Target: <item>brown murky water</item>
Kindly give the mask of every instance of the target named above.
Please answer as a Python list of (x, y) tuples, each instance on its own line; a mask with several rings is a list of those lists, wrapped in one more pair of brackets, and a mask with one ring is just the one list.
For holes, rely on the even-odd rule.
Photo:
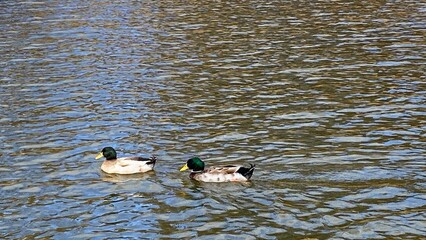
[[(426, 39), (426, 4), (419, 1), (364, 1), (353, 3), (345, 1), (84, 1), (30, 1), (0, 1), (0, 208), (0, 237), (8, 239), (50, 238), (55, 239), (177, 238), (190, 239), (420, 239), (426, 237), (425, 157), (426, 153)], [(245, 184), (210, 184), (193, 182), (177, 169), (192, 155), (199, 155), (208, 164), (255, 163), (257, 167), (252, 182)], [(156, 154), (160, 160), (155, 173), (127, 176), (112, 176), (101, 173), (94, 155), (106, 145), (114, 146), (122, 156)]]

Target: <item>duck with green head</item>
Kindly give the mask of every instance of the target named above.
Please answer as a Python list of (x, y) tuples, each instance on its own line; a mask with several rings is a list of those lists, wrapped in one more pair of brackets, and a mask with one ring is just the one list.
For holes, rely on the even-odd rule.
[(194, 157), (189, 159), (185, 165), (179, 171), (184, 171), (188, 169), (191, 169), (190, 178), (202, 182), (242, 182), (249, 181), (252, 175), (255, 168), (255, 164), (250, 164), (250, 167), (237, 166), (233, 165), (222, 166), (218, 166), (206, 168), (204, 163), (199, 157)]
[(127, 157), (117, 158), (117, 154), (113, 147), (106, 147), (95, 157), (98, 159), (104, 157), (106, 158), (102, 164), (101, 168), (104, 172), (112, 174), (130, 174), (141, 173), (153, 170), (157, 159), (155, 156), (149, 158), (137, 157)]

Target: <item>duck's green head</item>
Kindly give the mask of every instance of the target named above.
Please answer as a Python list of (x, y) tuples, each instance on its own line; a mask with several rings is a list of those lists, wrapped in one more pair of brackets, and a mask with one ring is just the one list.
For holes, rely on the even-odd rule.
[(106, 147), (104, 148), (103, 148), (101, 152), (94, 158), (96, 159), (100, 159), (98, 158), (105, 157), (106, 159), (107, 160), (113, 160), (117, 159), (117, 155), (115, 150), (111, 147)]
[(197, 157), (192, 157), (194, 158), (189, 159), (185, 165), (180, 169), (180, 171), (184, 171), (188, 169), (192, 170), (193, 171), (203, 171), (205, 166), (204, 162), (201, 159)]

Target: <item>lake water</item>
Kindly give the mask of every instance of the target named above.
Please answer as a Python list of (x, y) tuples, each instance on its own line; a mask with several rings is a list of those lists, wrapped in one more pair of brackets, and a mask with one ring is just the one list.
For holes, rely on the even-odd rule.
[[(426, 38), (426, 4), (421, 1), (206, 1), (7, 1), (0, 1), (0, 239), (276, 239), (421, 239), (426, 237)], [(250, 183), (198, 183), (190, 180), (187, 172), (178, 172), (179, 168), (192, 156), (199, 156), (209, 165), (254, 163), (257, 167)], [(93, 158), (105, 146), (115, 146), (120, 156), (156, 154), (159, 159), (155, 172), (129, 176), (106, 175), (100, 171), (100, 163)]]

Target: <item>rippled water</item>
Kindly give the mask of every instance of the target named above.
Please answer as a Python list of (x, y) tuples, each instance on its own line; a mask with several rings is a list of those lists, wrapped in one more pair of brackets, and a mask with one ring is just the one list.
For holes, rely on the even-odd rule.
[[(123, 238), (276, 239), (418, 239), (426, 237), (426, 162), (426, 98), (425, 55), (426, 5), (420, 1), (324, 2), (298, 1), (6, 1), (0, 2), (0, 209), (0, 238), (107, 239)], [(192, 155), (199, 155), (209, 165), (235, 163), (240, 164), (255, 163), (257, 167), (251, 182), (244, 184), (214, 184), (193, 182), (177, 169)], [(93, 159), (102, 146), (114, 146), (122, 156), (156, 154), (160, 160), (155, 172), (132, 176), (106, 175), (100, 171), (100, 162)]]

